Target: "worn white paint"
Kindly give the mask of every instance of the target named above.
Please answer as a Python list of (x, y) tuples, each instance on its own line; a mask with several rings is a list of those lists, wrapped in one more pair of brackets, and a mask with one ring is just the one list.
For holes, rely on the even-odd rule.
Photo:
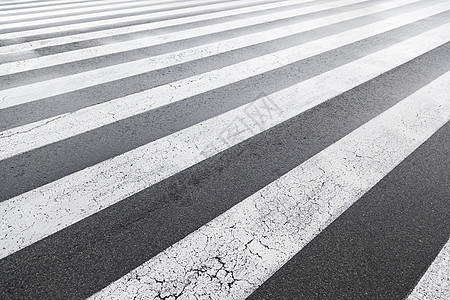
[[(130, 95), (73, 112), (39, 121), (5, 131), (0, 133), (0, 160), (91, 130), (143, 112), (187, 98), (243, 79), (275, 69), (279, 67), (356, 41), (397, 27), (450, 8), (450, 3), (446, 3), (444, 7), (438, 6), (404, 16), (400, 16), (392, 18), (298, 46), (259, 57), (223, 68), (205, 73), (138, 93)], [(408, 42), (412, 50), (423, 51), (422, 49), (431, 49), (449, 40), (450, 23), (427, 33), (419, 35)], [(193, 56), (205, 54), (195, 50), (184, 51), (183, 57), (177, 52), (167, 55), (165, 60), (154, 60), (153, 64), (172, 63), (180, 59), (190, 60)], [(19, 95), (7, 93), (11, 98), (0, 101), (0, 107), (8, 107), (8, 103), (26, 100), (26, 95), (18, 99)], [(399, 57), (395, 54), (385, 62), (405, 62), (408, 56)], [(77, 84), (73, 81), (56, 79), (70, 90)], [(102, 71), (105, 77), (111, 77), (122, 76), (116, 73)], [(94, 83), (95, 79), (88, 81), (84, 80), (79, 84), (88, 85)], [(134, 63), (129, 72), (135, 72), (139, 65)], [(40, 92), (36, 91), (29, 97), (34, 97)], [(42, 90), (41, 93), (52, 93), (48, 90)], [(119, 68), (116, 66), (112, 68), (104, 68), (110, 70)], [(20, 93), (21, 89), (13, 89)], [(91, 74), (98, 74), (97, 70)], [(222, 45), (222, 49), (227, 47)]]
[[(11, 23), (1, 25), (1, 29), (14, 29), (24, 27), (36, 26), (45, 25), (51, 25), (56, 26), (52, 23), (76, 21), (80, 19), (89, 18), (96, 18), (107, 17), (115, 15), (119, 12), (115, 11), (106, 11), (104, 12), (87, 13), (82, 15), (67, 16), (45, 19), (34, 20), (28, 21), (22, 21)], [(174, 2), (176, 3), (163, 4), (161, 8), (166, 8), (168, 9), (173, 8), (174, 10), (150, 13), (152, 14), (150, 16), (158, 17), (163, 16), (168, 16), (189, 11), (192, 11), (193, 8), (177, 8), (187, 5), (182, 2)], [(200, 7), (195, 7), (196, 11), (205, 8), (221, 7), (224, 3), (216, 4), (218, 3), (210, 4), (213, 1), (197, 0), (191, 0), (190, 3), (192, 5), (205, 3), (206, 4)], [(141, 12), (146, 8), (139, 7), (127, 8), (125, 7), (120, 10), (120, 13), (124, 14), (133, 13), (137, 13)], [(11, 20), (7, 17), (5, 17), (5, 21)]]
[(89, 299), (150, 299), (173, 296), (179, 299), (201, 299), (204, 294), (210, 299), (244, 299), (326, 227), (394, 168), (398, 164), (450, 119), (450, 72), (440, 78), (354, 131), (269, 185), (265, 187), (185, 238), (96, 294)]
[(450, 299), (450, 239), (445, 245), (421, 279), (407, 299), (408, 300), (446, 300)]
[[(0, 39), (5, 39), (20, 38), (28, 36), (52, 33), (69, 30), (86, 29), (97, 26), (117, 25), (123, 23), (137, 21), (155, 17), (162, 17), (166, 16), (169, 20), (171, 16), (184, 13), (188, 13), (211, 10), (212, 8), (217, 9), (225, 9), (235, 6), (236, 2), (228, 2), (226, 1), (222, 3), (204, 6), (200, 9), (199, 7), (188, 8), (163, 12), (143, 14), (134, 16), (130, 16), (117, 18), (104, 20), (97, 20), (75, 24), (61, 25), (56, 27), (54, 26), (44, 28), (32, 29), (9, 33), (0, 34)], [(257, 3), (261, 0), (250, 0), (245, 3)], [(303, 2), (308, 0), (299, 0)]]
[[(70, 35), (66, 36), (45, 39), (23, 43), (0, 47), (0, 54), (27, 51), (32, 50), (37, 48), (53, 46), (76, 42), (115, 36), (117, 35), (137, 33), (141, 31), (155, 29), (169, 26), (180, 25), (200, 21), (204, 21), (222, 17), (235, 16), (251, 12), (258, 12), (269, 9), (274, 9), (309, 1), (288, 0), (279, 2), (251, 6), (247, 7), (231, 9), (212, 13), (208, 13), (200, 15), (160, 21), (136, 25), (126, 26), (104, 30)], [(181, 27), (178, 31), (185, 31)]]
[[(68, 0), (64, 0), (44, 1), (38, 1), (38, 2), (31, 0), (27, 1), (20, 1), (20, 3), (17, 2), (19, 1), (2, 1), (3, 6), (2, 4), (1, 8), (6, 9), (12, 9), (10, 8), (19, 9), (23, 9), (23, 7), (38, 7), (44, 5), (49, 5), (49, 4), (53, 6), (58, 5), (63, 5), (68, 3), (72, 3), (73, 1)], [(102, 0), (94, 0), (98, 2)]]
[[(280, 113), (275, 114), (261, 127), (245, 113), (257, 107), (261, 107), (265, 99), (261, 99), (175, 133), (106, 161), (80, 171), (23, 194), (0, 203), (0, 213), (2, 217), (0, 225), (0, 259), (29, 245), (152, 185), (242, 141), (264, 130), (274, 126), (312, 107), (346, 91), (418, 56), (448, 41), (448, 28), (441, 27), (398, 44), (273, 94), (269, 96), (281, 109)], [(236, 117), (240, 117), (252, 131), (246, 131), (232, 140), (228, 140), (228, 146), (221, 142), (224, 129), (235, 123)], [(444, 102), (439, 113), (444, 114), (448, 112), (449, 101)], [(429, 108), (441, 100), (437, 92), (436, 99), (430, 101)]]
[[(12, 11), (2, 11), (3, 6), (0, 7), (0, 22), (15, 21), (20, 20), (13, 24), (20, 24), (22, 19), (33, 18), (43, 18), (50, 17), (54, 20), (56, 16), (60, 15), (76, 13), (81, 15), (80, 19), (87, 15), (93, 10), (110, 9), (115, 9), (116, 13), (120, 13), (122, 9), (135, 5), (144, 4), (153, 4), (146, 7), (153, 9), (161, 9), (173, 7), (166, 4), (167, 0), (163, 1), (159, 0), (154, 0), (150, 3), (146, 0), (134, 1), (109, 0), (109, 1), (90, 2), (76, 3), (62, 4), (49, 6), (15, 9)], [(93, 5), (95, 6), (81, 7), (87, 5)], [(14, 12), (14, 16), (10, 14)], [(145, 7), (141, 8), (145, 10)], [(178, 3), (179, 6), (181, 3)]]
[[(96, 85), (133, 76), (154, 70), (206, 57), (240, 47), (239, 44), (248, 44), (249, 35), (244, 38), (239, 38), (220, 43), (200, 46), (147, 58), (93, 70), (81, 73), (8, 89), (0, 91), (0, 109), (26, 103)], [(437, 13), (421, 10), (414, 13), (393, 17), (336, 35), (273, 53), (240, 63), (235, 65), (240, 66), (244, 64), (253, 72), (251, 75), (267, 71), (309, 56), (303, 53), (298, 53), (308, 47), (312, 49), (308, 53), (321, 53), (394, 28)], [(213, 74), (221, 77), (230, 67), (219, 70)], [(190, 81), (198, 81), (196, 79), (191, 77)], [(283, 55), (288, 57), (282, 60)], [(280, 56), (280, 62), (277, 61)], [(202, 75), (196, 77), (203, 77)]]
[[(267, 15), (220, 23), (212, 25), (156, 36), (147, 37), (134, 40), (103, 45), (34, 58), (2, 64), (0, 66), (0, 76), (12, 74), (76, 61), (86, 59), (157, 45), (206, 35), (249, 26), (263, 24), (272, 21), (301, 15), (322, 10), (331, 7), (337, 7), (345, 3), (341, 3), (337, 4), (333, 3), (329, 4), (307, 8), (295, 9), (284, 12), (274, 13)], [(267, 30), (256, 35), (251, 35), (247, 38), (244, 37), (248, 45), (251, 45), (301, 32), (308, 30), (297, 24), (289, 26), (285, 26), (278, 29)], [(320, 20), (323, 25), (317, 25), (318, 27), (353, 18), (353, 12), (357, 18), (359, 11), (361, 15), (369, 15), (372, 11), (365, 8), (357, 11), (335, 16)], [(403, 2), (397, 3), (392, 3), (392, 7), (396, 7), (406, 3), (410, 3), (413, 0), (404, 0)], [(361, 0), (346, 0), (346, 4), (357, 2)], [(380, 11), (385, 10), (384, 5), (378, 5)], [(240, 47), (245, 47), (245, 45), (236, 44)], [(216, 44), (216, 42), (212, 41), (208, 44)], [(216, 54), (212, 51), (211, 55)]]

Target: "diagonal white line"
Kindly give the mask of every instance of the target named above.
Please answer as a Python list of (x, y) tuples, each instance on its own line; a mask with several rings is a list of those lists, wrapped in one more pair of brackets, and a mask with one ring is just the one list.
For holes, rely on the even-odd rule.
[[(450, 8), (450, 3), (426, 9), (416, 13), (395, 17), (329, 37), (324, 38), (292, 48), (265, 55), (217, 70), (212, 71), (121, 98), (116, 99), (73, 112), (39, 121), (9, 130), (0, 132), (0, 160), (56, 142), (132, 116), (141, 113), (200, 94), (209, 90), (227, 85), (257, 74), (261, 74), (299, 60), (315, 55), (397, 27)], [(155, 60), (156, 65), (164, 62), (175, 63), (179, 58), (191, 59), (195, 55), (212, 54), (218, 47), (214, 45), (199, 52), (198, 48), (168, 55), (166, 59)], [(279, 36), (283, 33), (275, 31), (270, 36), (264, 33), (250, 39), (241, 39), (244, 43), (250, 42), (257, 42), (259, 38), (265, 39)], [(225, 43), (220, 45), (220, 50), (224, 52), (241, 44), (231, 41), (228, 48)], [(311, 23), (310, 26), (320, 26), (323, 22), (336, 21), (331, 16), (329, 19)], [(4, 99), (0, 104), (0, 108), (6, 106), (8, 99)], [(72, 80), (67, 85), (73, 87), (76, 83)], [(305, 25), (299, 28), (306, 30), (311, 27)], [(291, 26), (286, 32), (290, 33), (294, 30)], [(135, 67), (130, 69), (132, 73), (136, 71)], [(5, 94), (0, 93), (0, 98)], [(132, 64), (137, 68), (137, 64)], [(88, 83), (93, 83), (93, 79)]]
[(408, 300), (446, 300), (450, 299), (450, 239), (444, 246), (440, 252), (414, 289), (407, 299)]
[[(148, 47), (150, 46), (202, 36), (214, 33), (219, 33), (228, 30), (242, 28), (249, 26), (263, 24), (271, 21), (289, 18), (294, 16), (301, 15), (343, 5), (355, 3), (361, 0), (346, 0), (343, 2), (321, 5), (314, 7), (297, 9), (286, 12), (277, 13), (249, 18), (243, 20), (231, 21), (204, 27), (156, 36), (137, 39), (130, 41), (121, 42), (93, 47), (51, 55), (24, 60), (17, 62), (7, 63), (0, 65), (0, 76), (42, 68), (106, 55)], [(367, 16), (367, 8), (358, 11), (365, 11)], [(399, 6), (406, 2), (400, 2)], [(291, 30), (296, 27), (290, 26)], [(283, 35), (289, 35), (289, 32)], [(382, 7), (382, 4), (377, 7)], [(354, 15), (357, 15), (357, 10)]]
[[(0, 91), (0, 109), (22, 104), (92, 86), (121, 79), (166, 67), (167, 67), (239, 48), (241, 43), (248, 46), (248, 41), (252, 41), (255, 35), (249, 35), (242, 38), (230, 39), (227, 44), (222, 43), (205, 45), (147, 58), (125, 63), (102, 68), (59, 78), (8, 89)], [(326, 51), (364, 38), (372, 36), (411, 22), (420, 19), (418, 16), (431, 16), (429, 9), (423, 9), (409, 14), (396, 17), (391, 17), (382, 21), (384, 25), (374, 26), (374, 24), (367, 25), (353, 30), (354, 36), (347, 36), (349, 31), (340, 34), (347, 37), (344, 41), (335, 41), (333, 45), (325, 46)], [(265, 72), (283, 65), (280, 61), (275, 68), (273, 64), (264, 65), (267, 63), (274, 60), (273, 55), (280, 57), (289, 54), (285, 64), (307, 57), (301, 53), (296, 53), (296, 47), (262, 56), (256, 60), (250, 60), (246, 63), (246, 67), (259, 72)], [(264, 40), (268, 38), (265, 33), (256, 33), (255, 36)], [(258, 61), (263, 66), (255, 65), (256, 69), (253, 68), (253, 61)], [(320, 53), (320, 50), (313, 53)], [(313, 43), (308, 43), (305, 45), (310, 45)], [(305, 47), (301, 45), (297, 47)]]
[[(94, 6), (83, 7), (81, 6), (91, 5), (93, 4), (89, 2), (79, 3), (63, 4), (50, 6), (46, 6), (39, 8), (31, 8), (19, 9), (8, 11), (0, 11), (1, 22), (3, 22), (20, 19), (31, 17), (35, 18), (40, 17), (60, 15), (70, 13), (78, 13), (87, 12), (98, 9), (106, 8), (110, 9), (115, 8), (120, 8), (138, 4), (152, 4), (149, 7), (153, 8), (162, 5), (164, 5), (167, 0), (160, 1), (154, 0), (150, 3), (151, 2), (145, 0), (135, 1), (131, 1), (125, 2), (121, 0), (111, 0), (109, 1), (105, 1), (99, 2)], [(14, 16), (11, 16), (11, 13), (14, 13)]]
[(449, 72), (311, 158), (306, 162), (241, 202), (223, 214), (88, 299), (131, 299), (136, 296), (142, 299), (173, 296), (182, 299), (195, 299), (201, 295), (210, 295), (211, 299), (244, 299), (365, 193), (450, 119), (450, 74)]
[[(200, 8), (198, 7), (186, 8), (174, 10), (130, 16), (116, 18), (104, 20), (96, 20), (73, 24), (63, 25), (47, 26), (46, 28), (26, 29), (9, 33), (0, 33), (0, 39), (23, 38), (32, 35), (55, 33), (63, 31), (72, 30), (89, 29), (95, 26), (101, 26), (122, 24), (125, 22), (139, 21), (146, 20), (150, 18), (157, 18), (164, 17), (169, 18), (179, 16), (180, 14), (193, 13), (206, 13), (212, 9), (225, 9), (236, 6), (236, 2), (227, 2), (216, 4), (205, 5)], [(262, 0), (249, 0), (244, 3), (260, 3)]]
[[(286, 0), (286, 1), (264, 4), (255, 5), (248, 7), (231, 9), (212, 13), (208, 13), (197, 16), (193, 16), (167, 20), (135, 25), (97, 31), (93, 31), (86, 33), (74, 34), (66, 36), (45, 39), (16, 44), (0, 47), (0, 54), (6, 54), (16, 52), (30, 51), (37, 48), (53, 46), (76, 42), (116, 36), (116, 35), (138, 33), (143, 31), (161, 28), (169, 26), (188, 24), (192, 22), (212, 20), (212, 19), (231, 16), (236, 16), (251, 12), (258, 12), (271, 9), (286, 7), (291, 5), (311, 1), (309, 0), (300, 1), (294, 0)], [(180, 28), (179, 31), (185, 31), (188, 27), (184, 28)]]
[[(1, 27), (2, 30), (9, 29), (14, 29), (23, 27), (44, 25), (51, 24), (58, 22), (65, 22), (76, 21), (81, 19), (90, 18), (94, 18), (107, 17), (115, 15), (119, 13), (123, 14), (128, 13), (138, 13), (145, 9), (141, 7), (135, 8), (128, 8), (124, 7), (119, 11), (110, 11), (90, 13), (82, 14), (84, 15), (67, 16), (55, 18), (37, 20), (25, 21), (19, 21), (14, 23), (2, 24)], [(194, 1), (191, 1), (190, 4), (206, 4), (201, 7), (213, 7), (218, 4), (213, 0), (198, 0)], [(182, 12), (184, 8), (179, 8), (185, 6), (185, 4), (176, 2), (178, 3), (163, 4), (162, 8), (170, 8), (177, 9)], [(153, 13), (156, 15), (160, 14), (163, 15), (172, 14), (178, 11), (176, 10), (172, 10), (163, 12)], [(7, 17), (5, 21), (10, 20)], [(199, 7), (195, 7), (198, 11)], [(222, 2), (219, 4), (223, 4)], [(14, 20), (14, 16), (12, 19)]]
[[(20, 1), (20, 3), (16, 3), (19, 1), (2, 1), (0, 4), (1, 4), (0, 9), (9, 9), (13, 8), (15, 9), (19, 9), (23, 7), (38, 7), (44, 5), (61, 5), (69, 3), (71, 3), (74, 1), (66, 0), (45, 1), (41, 1), (35, 2), (37, 1)], [(100, 1), (104, 2), (101, 0), (95, 0), (95, 2), (100, 2)], [(77, 3), (81, 2), (81, 1), (77, 1)], [(85, 3), (88, 1), (82, 1), (85, 2)]]
[[(286, 120), (310, 108), (344, 92), (441, 45), (449, 40), (445, 35), (449, 28), (444, 26), (415, 37), (286, 89), (270, 95), (283, 110), (262, 128), (244, 112), (261, 105), (261, 99), (175, 133), (98, 164), (75, 173), (28, 192), (0, 203), (0, 239), (2, 243), (0, 250), (0, 259), (91, 215), (195, 164)], [(238, 117), (244, 118), (247, 125), (252, 131), (246, 131), (225, 145), (220, 137), (229, 124)], [(448, 112), (449, 101), (440, 109), (441, 113)]]

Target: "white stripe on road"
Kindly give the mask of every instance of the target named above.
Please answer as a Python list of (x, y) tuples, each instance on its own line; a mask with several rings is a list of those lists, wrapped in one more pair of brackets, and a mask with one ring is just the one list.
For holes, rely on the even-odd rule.
[[(177, 25), (187, 24), (192, 22), (205, 21), (217, 18), (232, 16), (236, 16), (251, 12), (257, 12), (265, 10), (274, 9), (310, 1), (310, 0), (299, 1), (295, 0), (285, 1), (234, 9), (217, 12), (204, 14), (199, 16), (192, 16), (173, 19), (123, 27), (70, 35), (33, 41), (1, 47), (0, 48), (0, 54), (27, 51), (38, 48), (60, 45), (70, 43), (109, 37), (124, 34), (139, 33), (137, 32), (148, 30)], [(179, 31), (184, 31), (185, 29), (180, 28)]]
[[(96, 18), (107, 17), (119, 14), (137, 13), (141, 12), (146, 8), (138, 7), (136, 8), (124, 8), (119, 11), (110, 11), (90, 13), (79, 15), (54, 18), (37, 20), (27, 21), (19, 21), (14, 23), (2, 24), (1, 27), (2, 30), (11, 29), (19, 29), (23, 27), (27, 28), (32, 26), (49, 25), (58, 26), (53, 24), (59, 22), (69, 22), (87, 18)], [(151, 16), (163, 16), (172, 15), (175, 13), (180, 13), (185, 11), (192, 11), (192, 8), (178, 8), (186, 6), (184, 3), (176, 2), (177, 3), (163, 4), (163, 8), (173, 8), (174, 10), (159, 12), (152, 13)], [(209, 8), (217, 6), (214, 0), (197, 0), (195, 1), (191, 1), (190, 4), (206, 4), (201, 6), (201, 8)], [(195, 7), (196, 11), (200, 9), (200, 7)], [(222, 1), (218, 6), (223, 5)]]
[[(297, 9), (279, 13), (248, 18), (243, 20), (236, 20), (188, 30), (155, 36), (148, 37), (121, 42), (82, 49), (51, 55), (2, 64), (0, 66), (0, 76), (42, 68), (111, 54), (143, 48), (164, 43), (168, 43), (225, 31), (235, 29), (256, 25), (264, 24), (276, 20), (283, 19), (306, 14), (343, 5), (355, 3), (362, 0), (347, 0), (343, 2), (321, 5), (313, 7)], [(299, 31), (301, 28), (297, 25), (285, 26), (279, 37), (275, 34), (260, 33), (259, 36), (266, 35), (265, 39), (261, 39), (254, 41), (247, 39), (249, 45), (289, 35), (295, 33), (292, 31)], [(339, 22), (351, 18), (353, 11), (331, 17), (335, 22)], [(366, 7), (354, 12), (355, 16), (362, 15), (368, 15), (372, 10), (368, 12)], [(392, 7), (396, 7), (411, 2), (411, 0), (396, 2)], [(328, 16), (322, 23), (333, 23)], [(378, 5), (380, 11), (384, 10), (384, 5)], [(300, 30), (305, 32), (305, 29)]]
[[(56, 8), (61, 8), (61, 10), (54, 11), (54, 7), (44, 7), (40, 9), (43, 11), (37, 10), (34, 8), (30, 8), (22, 10), (17, 10), (2, 12), (0, 9), (0, 23), (17, 20), (25, 20), (29, 18), (39, 18), (52, 17), (54, 20), (56, 16), (61, 15), (77, 13), (79, 14), (88, 13), (93, 10), (109, 9), (120, 9), (140, 4), (152, 4), (148, 8), (154, 8), (158, 9), (160, 5), (164, 5), (164, 3), (157, 3), (157, 1), (153, 1), (150, 3), (146, 0), (135, 1), (125, 2), (118, 0), (112, 1), (106, 1), (101, 3), (101, 5), (106, 7), (91, 6), (87, 7), (82, 7), (78, 8), (75, 6), (88, 5), (90, 3), (74, 4), (70, 4), (58, 7)], [(25, 16), (17, 15), (17, 13), (21, 13), (28, 14)], [(24, 21), (19, 21), (15, 23), (23, 22)], [(178, 3), (179, 6), (182, 3)], [(15, 15), (11, 15), (12, 12)]]
[[(233, 65), (144, 91), (139, 93), (133, 94), (79, 110), (14, 128), (0, 133), (0, 160), (8, 158), (13, 156), (112, 123), (192, 96), (242, 80), (248, 77), (263, 73), (302, 59), (345, 45), (375, 34), (406, 24), (430, 14), (436, 13), (436, 8), (430, 8), (417, 14), (409, 14), (403, 17), (397, 16), (385, 21), (378, 22), (373, 24), (291, 48), (246, 61)], [(429, 33), (432, 42), (424, 44), (436, 45), (450, 38), (450, 35), (445, 35), (446, 30), (450, 30), (450, 23)], [(169, 62), (175, 63), (180, 56), (176, 51), (165, 60), (157, 60), (154, 64)], [(211, 54), (208, 49), (201, 52), (194, 50), (188, 55), (181, 56), (190, 59), (196, 55)], [(0, 107), (5, 107), (7, 99), (0, 103)], [(75, 85), (74, 81), (69, 81), (68, 86)], [(224, 43), (220, 49), (228, 49)], [(416, 39), (421, 40), (423, 34)], [(133, 73), (135, 69), (129, 68)], [(445, 6), (450, 7), (450, 2)], [(92, 79), (88, 84), (96, 80)], [(268, 35), (263, 33), (262, 37)]]
[[(49, 34), (71, 30), (76, 30), (89, 29), (96, 26), (116, 25), (120, 25), (127, 22), (140, 21), (144, 21), (150, 18), (168, 17), (168, 18), (187, 13), (206, 13), (212, 9), (221, 9), (225, 10), (228, 8), (236, 6), (236, 2), (227, 2), (225, 3), (208, 5), (202, 6), (202, 10), (198, 7), (189, 8), (155, 13), (142, 14), (133, 16), (129, 16), (104, 20), (96, 20), (80, 23), (47, 27), (43, 28), (32, 29), (15, 32), (0, 34), (0, 39), (11, 39), (16, 38), (20, 39), (32, 35)], [(249, 0), (244, 3), (258, 3), (262, 0)]]
[[(54, 10), (55, 13), (58, 13), (63, 10), (67, 9), (67, 12), (72, 11), (69, 9), (76, 9), (81, 8), (85, 6), (88, 6), (94, 9), (102, 5), (108, 5), (112, 4), (113, 5), (118, 2), (125, 3), (120, 0), (107, 0), (109, 1), (104, 1), (93, 3), (91, 3), (95, 1), (83, 2), (76, 2), (55, 4), (50, 6), (26, 7), (15, 7), (17, 8), (5, 7), (9, 10), (4, 10), (4, 6), (0, 4), (0, 16), (7, 15), (13, 13), (16, 15), (32, 13), (40, 13), (44, 11)], [(134, 0), (128, 0), (128, 2), (132, 2)], [(1, 4), (5, 2), (1, 2)]]
[[(0, 91), (0, 109), (6, 108), (73, 91), (145, 73), (151, 71), (202, 58), (239, 48), (241, 44), (247, 45), (249, 40), (256, 36), (248, 35), (244, 37), (229, 40), (219, 45), (215, 44), (205, 45), (134, 61), (107, 67), (31, 84), (26, 86), (21, 86)], [(312, 48), (307, 52), (316, 54), (330, 50), (371, 36), (385, 32), (435, 14), (442, 11), (442, 8), (437, 9), (433, 7), (411, 13), (400, 15), (383, 20), (329, 37), (266, 55), (237, 64), (235, 66), (245, 64), (246, 74), (253, 75), (271, 70), (307, 57), (302, 51), (307, 47)], [(221, 75), (231, 67), (213, 71), (212, 75)], [(205, 77), (201, 74), (198, 78)], [(266, 34), (262, 33), (264, 39)], [(253, 74), (248, 74), (250, 70)]]
[[(9, 9), (13, 8), (15, 9), (19, 9), (22, 7), (38, 7), (44, 5), (51, 5), (50, 7), (56, 6), (57, 5), (61, 5), (69, 3), (73, 3), (74, 1), (69, 0), (65, 0), (43, 1), (35, 1), (31, 0), (29, 1), (20, 1), (20, 3), (17, 3), (17, 1), (2, 1), (0, 4), (0, 9)], [(101, 0), (97, 0), (91, 1), (85, 0), (83, 1), (75, 1), (75, 3), (100, 2), (99, 1)]]
[(450, 239), (444, 246), (434, 261), (423, 276), (407, 299), (408, 300), (446, 300), (450, 299)]
[(244, 200), (223, 214), (94, 295), (88, 299), (145, 299), (174, 296), (178, 299), (196, 299), (201, 295), (208, 295), (213, 299), (244, 299), (365, 193), (450, 119), (450, 84), (450, 72), (440, 78), (354, 131), (280, 178)]
[[(248, 115), (259, 107), (264, 107), (265, 98), (256, 101), (200, 123), (108, 160), (65, 177), (23, 194), (0, 203), (0, 211), (2, 215), (0, 226), (0, 239), (2, 243), (0, 250), (0, 259), (95, 213), (146, 188), (230, 147), (264, 130), (274, 126), (300, 113), (398, 66), (448, 41), (442, 37), (447, 28), (431, 31), (330, 71), (291, 87), (269, 95), (282, 110), (260, 128)], [(223, 131), (238, 117), (244, 121), (247, 128), (252, 128), (253, 132), (245, 131), (226, 145), (222, 142)]]

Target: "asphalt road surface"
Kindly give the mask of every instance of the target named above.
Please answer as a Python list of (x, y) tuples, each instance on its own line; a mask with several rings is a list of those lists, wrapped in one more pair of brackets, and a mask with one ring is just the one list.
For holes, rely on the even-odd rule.
[(449, 300), (450, 290), (450, 1), (440, 0), (96, 0), (2, 0), (0, 10), (0, 299), (359, 299)]

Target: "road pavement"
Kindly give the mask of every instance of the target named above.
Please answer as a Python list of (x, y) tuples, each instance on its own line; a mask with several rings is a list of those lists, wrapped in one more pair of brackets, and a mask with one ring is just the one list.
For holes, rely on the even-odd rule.
[(450, 299), (450, 2), (443, 0), (202, 0), (93, 0), (7, 0), (0, 2), (0, 276), (0, 299)]

